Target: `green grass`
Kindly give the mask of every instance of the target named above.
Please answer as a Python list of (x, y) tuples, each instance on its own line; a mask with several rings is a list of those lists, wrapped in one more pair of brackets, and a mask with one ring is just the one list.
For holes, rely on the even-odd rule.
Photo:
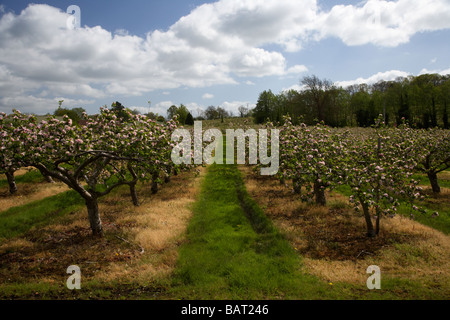
[[(416, 180), (420, 182), (418, 183), (421, 185), (427, 186), (430, 186), (430, 182), (429, 179), (426, 174), (415, 173), (417, 174), (413, 174), (411, 178)], [(440, 187), (449, 188), (450, 188), (450, 181), (449, 179), (445, 179), (443, 175), (439, 173), (438, 174), (438, 183)]]
[[(416, 205), (423, 208), (428, 211), (425, 213), (421, 213), (417, 211), (412, 210), (411, 205), (403, 203), (398, 207), (398, 213), (404, 216), (409, 217), (413, 214), (415, 220), (423, 224), (431, 227), (444, 233), (448, 235), (450, 232), (450, 203), (443, 201), (433, 201), (433, 197), (430, 196), (429, 200), (420, 201), (416, 201), (415, 204)], [(341, 185), (335, 189), (335, 191), (346, 196), (351, 196), (351, 190), (349, 186), (345, 185)], [(439, 217), (432, 217), (432, 213), (436, 210), (439, 214)], [(428, 180), (426, 176), (422, 178), (425, 185)], [(419, 174), (416, 178), (420, 178)]]
[(70, 190), (50, 197), (20, 206), (14, 207), (0, 213), (0, 242), (4, 239), (8, 239), (22, 234), (34, 227), (41, 226), (53, 222), (56, 218), (78, 209), (84, 205), (83, 199), (74, 191)]
[[(36, 183), (44, 181), (44, 178), (41, 173), (37, 170), (33, 169), (22, 175), (16, 176), (15, 178), (16, 184), (29, 183)], [(6, 178), (0, 180), (0, 188), (8, 186), (8, 183)]]
[(187, 299), (295, 299), (321, 296), (329, 289), (326, 283), (301, 272), (301, 260), (287, 241), (273, 226), (270, 221), (247, 194), (237, 167), (233, 165), (213, 165), (208, 168), (200, 197), (194, 208), (194, 215), (188, 228), (187, 243), (180, 248), (179, 262), (176, 270), (170, 295)]
[[(441, 202), (437, 203), (433, 203), (425, 201), (424, 203), (420, 202), (417, 202), (417, 205), (423, 207), (428, 211), (426, 213), (422, 213), (417, 211), (412, 210), (410, 205), (403, 204), (398, 208), (398, 212), (403, 215), (409, 217), (413, 214), (415, 220), (423, 224), (431, 227), (442, 232), (447, 235), (450, 233), (450, 204)], [(432, 214), (435, 210), (439, 213), (439, 217), (433, 217)]]

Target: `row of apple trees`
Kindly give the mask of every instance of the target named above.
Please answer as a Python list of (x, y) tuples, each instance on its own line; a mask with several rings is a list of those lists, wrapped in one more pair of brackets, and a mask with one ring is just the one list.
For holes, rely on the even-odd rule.
[(158, 192), (158, 184), (162, 179), (169, 180), (171, 175), (176, 174), (179, 170), (188, 169), (187, 165), (175, 166), (171, 160), (172, 143), (171, 136), (178, 125), (176, 119), (166, 122), (157, 122), (140, 115), (135, 115), (124, 110), (119, 114), (107, 108), (101, 108), (99, 114), (90, 117), (84, 114), (83, 125), (76, 125), (66, 116), (61, 121), (49, 115), (47, 120), (38, 122), (35, 116), (23, 114), (16, 110), (9, 115), (0, 112), (0, 174), (6, 174), (11, 192), (15, 192), (14, 172), (21, 167), (35, 167), (45, 176), (61, 181), (74, 190), (84, 199), (87, 209), (90, 226), (94, 235), (101, 235), (103, 231), (98, 206), (98, 199), (108, 194), (115, 188), (125, 185), (129, 186), (131, 198), (135, 206), (140, 204), (135, 187), (139, 181), (151, 183), (153, 193)]
[[(351, 190), (350, 200), (357, 211), (362, 209), (366, 221), (368, 237), (375, 237), (380, 231), (380, 220), (383, 215), (394, 216), (401, 201), (408, 201), (415, 210), (426, 211), (414, 205), (414, 199), (424, 199), (423, 189), (412, 175), (418, 172), (425, 173), (429, 178), (434, 193), (441, 192), (436, 174), (450, 167), (450, 131), (439, 129), (412, 129), (405, 124), (397, 127), (387, 127), (382, 121), (382, 117), (379, 118), (374, 128), (353, 130), (334, 129), (321, 124), (310, 127), (304, 125), (294, 126), (289, 117), (286, 117), (280, 135), (280, 168), (278, 176), (282, 182), (292, 181), (293, 192), (301, 195), (302, 199), (322, 205), (326, 204), (326, 190), (330, 190), (340, 185), (348, 185)], [(371, 212), (375, 212), (375, 226), (372, 221)], [(436, 211), (432, 215), (439, 215)]]

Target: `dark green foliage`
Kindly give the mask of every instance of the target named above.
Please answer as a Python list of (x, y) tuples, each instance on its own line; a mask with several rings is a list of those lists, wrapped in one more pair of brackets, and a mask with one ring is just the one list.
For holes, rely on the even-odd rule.
[(117, 101), (112, 104), (111, 109), (117, 116), (119, 118), (123, 121), (127, 121), (129, 120), (129, 116), (125, 108), (120, 102)]
[(299, 116), (305, 124), (314, 125), (319, 121), (323, 121), (327, 125), (335, 127), (356, 126), (367, 127), (373, 125), (378, 115), (383, 114), (386, 121), (389, 125), (401, 124), (405, 120), (414, 127), (424, 128), (437, 127), (449, 128), (447, 107), (450, 100), (450, 75), (426, 74), (415, 77), (398, 78), (394, 81), (380, 81), (372, 85), (362, 84), (351, 85), (345, 88), (337, 86), (327, 79), (320, 79), (316, 76), (307, 76), (301, 81), (302, 87), (301, 91), (291, 90), (275, 94), (270, 90), (266, 90), (261, 93), (252, 114), (256, 123), (263, 123), (268, 120), (278, 124), (284, 115), (291, 115), (295, 125)]
[(187, 124), (186, 122), (187, 118), (190, 113), (190, 112), (187, 107), (182, 104), (181, 103), (180, 107), (173, 105), (167, 110), (168, 119), (173, 119), (176, 115), (180, 124), (183, 125)]
[(74, 124), (78, 124), (82, 117), (83, 112), (85, 112), (86, 111), (82, 108), (75, 108), (71, 109), (63, 108), (61, 106), (54, 112), (54, 116), (61, 117), (65, 116), (66, 115), (72, 120)]
[(187, 115), (185, 124), (188, 125), (194, 125), (194, 119), (191, 113), (187, 113), (189, 114)]

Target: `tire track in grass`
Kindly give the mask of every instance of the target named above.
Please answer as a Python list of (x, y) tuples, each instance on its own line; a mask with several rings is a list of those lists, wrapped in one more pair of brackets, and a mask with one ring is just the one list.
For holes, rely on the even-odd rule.
[(173, 284), (170, 295), (180, 299), (300, 299), (321, 298), (332, 293), (325, 283), (301, 271), (302, 264), (300, 259), (288, 242), (276, 229), (252, 199), (248, 196), (240, 173), (235, 165), (214, 165), (209, 166), (198, 202), (194, 205), (194, 215), (187, 230), (187, 242), (180, 248), (178, 264), (174, 273)]

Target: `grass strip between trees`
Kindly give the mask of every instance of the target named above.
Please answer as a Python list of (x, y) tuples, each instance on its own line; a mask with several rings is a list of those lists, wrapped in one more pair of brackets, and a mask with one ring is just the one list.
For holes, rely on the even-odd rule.
[[(398, 213), (406, 217), (413, 215), (414, 220), (440, 231), (447, 235), (450, 234), (450, 205), (445, 194), (432, 196), (424, 201), (417, 201), (416, 204), (421, 206), (428, 211), (425, 213), (421, 213), (412, 209), (411, 205), (404, 202), (398, 207)], [(336, 188), (335, 191), (343, 195), (347, 196), (351, 195), (350, 187), (343, 185)], [(439, 212), (439, 217), (432, 217), (433, 210)]]
[(175, 272), (172, 290), (172, 294), (178, 298), (191, 299), (297, 299), (314, 297), (319, 298), (327, 294), (327, 284), (301, 272), (302, 261), (287, 241), (276, 229), (262, 211), (246, 192), (240, 173), (235, 165), (211, 165), (208, 170), (199, 200), (194, 207), (194, 215), (188, 228), (187, 243), (180, 248), (178, 267)]
[(20, 206), (14, 207), (0, 213), (0, 242), (5, 239), (9, 239), (22, 234), (34, 227), (39, 227), (49, 223), (53, 223), (55, 218), (63, 216), (84, 206), (84, 200), (74, 191), (70, 190), (65, 192)]
[[(28, 183), (36, 183), (44, 181), (44, 178), (41, 173), (37, 170), (34, 170), (34, 169), (29, 171), (22, 175), (15, 176), (15, 181), (17, 184)], [(0, 188), (8, 186), (8, 182), (6, 178), (4, 179), (0, 179)], [(4, 177), (4, 174), (0, 176)]]

